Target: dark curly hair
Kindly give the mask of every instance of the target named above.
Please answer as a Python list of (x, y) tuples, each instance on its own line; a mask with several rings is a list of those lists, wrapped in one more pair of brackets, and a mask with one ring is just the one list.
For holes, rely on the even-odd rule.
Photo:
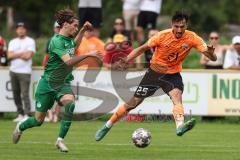
[(189, 16), (185, 13), (181, 11), (176, 11), (172, 18), (172, 22), (177, 22), (181, 21), (185, 19), (186, 22), (188, 22)]
[(68, 9), (64, 9), (59, 11), (55, 14), (55, 17), (57, 22), (60, 26), (61, 29), (62, 27), (64, 23), (64, 22), (71, 23), (72, 23), (74, 19), (77, 19), (78, 21), (78, 18), (72, 10)]

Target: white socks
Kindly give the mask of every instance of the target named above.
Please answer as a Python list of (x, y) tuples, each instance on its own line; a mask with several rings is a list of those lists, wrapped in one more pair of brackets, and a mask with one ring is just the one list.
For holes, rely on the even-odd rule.
[(106, 124), (105, 124), (107, 128), (111, 128), (113, 124), (112, 123), (109, 119)]
[(64, 139), (60, 137), (59, 138), (58, 136), (57, 141), (62, 141)]

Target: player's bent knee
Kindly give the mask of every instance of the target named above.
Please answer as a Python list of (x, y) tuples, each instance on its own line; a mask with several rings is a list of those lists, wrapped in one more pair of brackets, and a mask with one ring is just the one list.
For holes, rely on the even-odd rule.
[(176, 99), (180, 99), (182, 96), (182, 91), (178, 89), (173, 89), (173, 90), (169, 92), (170, 97)]
[(35, 116), (36, 122), (36, 126), (41, 126), (43, 123), (44, 122), (44, 118), (38, 118), (40, 117), (36, 118)]
[(70, 94), (66, 94), (68, 95), (64, 95), (60, 100), (60, 102), (64, 105), (66, 105), (74, 102), (74, 96)]
[(144, 98), (133, 97), (134, 102), (136, 107), (143, 102)]
[(131, 100), (125, 104), (126, 107), (128, 111), (134, 109), (135, 108), (140, 104), (141, 104), (144, 99), (144, 98), (133, 97), (132, 99), (131, 97)]
[(35, 117), (36, 123), (35, 121), (36, 125), (37, 126), (41, 126), (44, 121), (46, 114), (46, 113), (41, 112), (37, 112), (35, 113)]

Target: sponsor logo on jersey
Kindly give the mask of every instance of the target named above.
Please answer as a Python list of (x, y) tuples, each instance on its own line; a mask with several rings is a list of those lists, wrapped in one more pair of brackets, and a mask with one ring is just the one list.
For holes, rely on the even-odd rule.
[(72, 48), (67, 50), (67, 54), (69, 54), (72, 58), (74, 55), (74, 50), (76, 49)]
[(188, 48), (188, 44), (184, 43), (182, 45), (182, 49), (185, 50)]

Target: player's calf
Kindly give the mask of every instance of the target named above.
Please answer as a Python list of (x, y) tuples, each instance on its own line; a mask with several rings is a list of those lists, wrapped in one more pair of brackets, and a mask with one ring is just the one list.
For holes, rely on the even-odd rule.
[(59, 134), (58, 138), (57, 139), (56, 144), (55, 144), (58, 149), (63, 152), (68, 152), (68, 148), (66, 146), (64, 142), (64, 139), (68, 132), (71, 125), (72, 117), (73, 117), (73, 113), (75, 108), (75, 104), (74, 102), (70, 102), (70, 103), (65, 105), (65, 111), (62, 118), (61, 123)]

